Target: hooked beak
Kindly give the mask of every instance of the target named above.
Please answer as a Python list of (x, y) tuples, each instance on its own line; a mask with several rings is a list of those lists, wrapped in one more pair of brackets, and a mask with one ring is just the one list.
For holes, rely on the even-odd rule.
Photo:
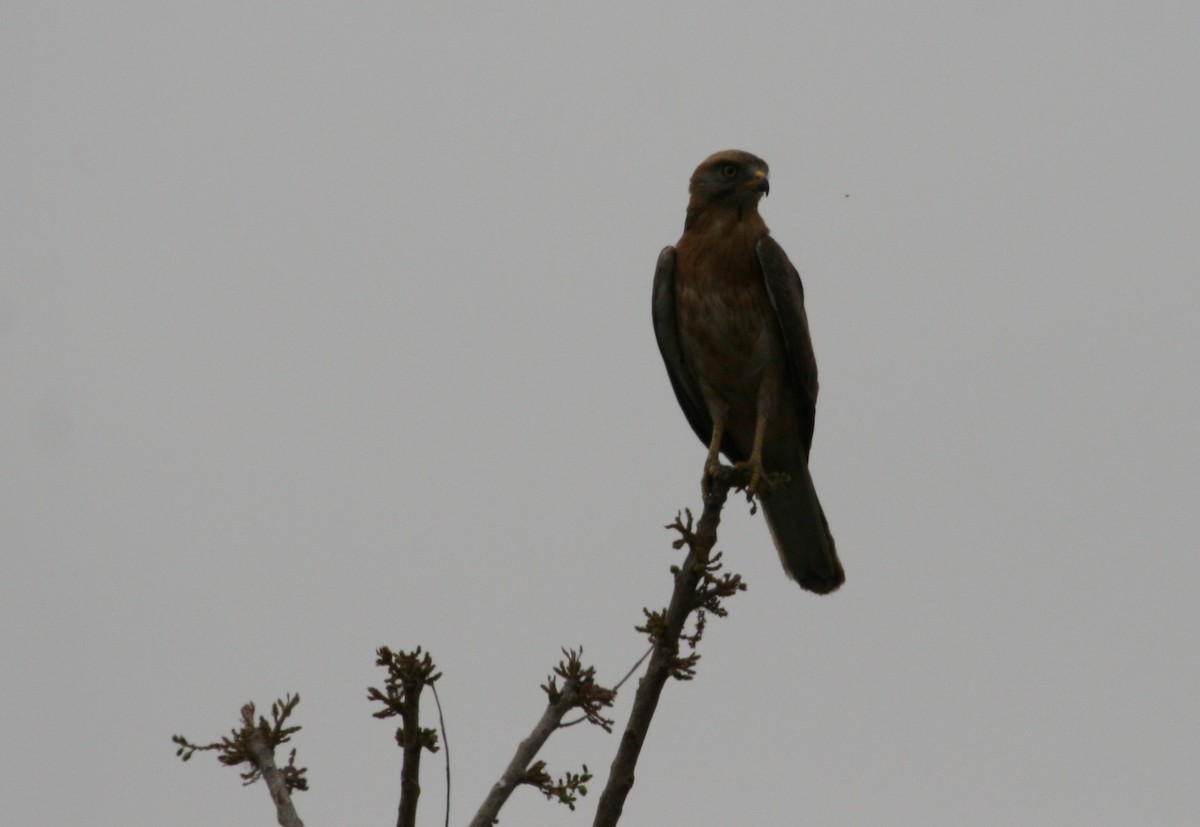
[(761, 170), (756, 170), (751, 178), (747, 183), (747, 187), (756, 192), (760, 192), (764, 195), (769, 195), (769, 180), (767, 174)]

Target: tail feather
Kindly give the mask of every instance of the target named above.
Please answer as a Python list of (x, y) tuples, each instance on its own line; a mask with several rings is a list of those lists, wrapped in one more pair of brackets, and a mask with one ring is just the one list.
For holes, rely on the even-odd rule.
[(825, 516), (819, 502), (811, 476), (806, 466), (789, 471), (790, 478), (774, 487), (771, 492), (761, 497), (763, 511), (785, 571), (805, 589), (820, 594), (828, 594), (841, 586), (845, 578)]

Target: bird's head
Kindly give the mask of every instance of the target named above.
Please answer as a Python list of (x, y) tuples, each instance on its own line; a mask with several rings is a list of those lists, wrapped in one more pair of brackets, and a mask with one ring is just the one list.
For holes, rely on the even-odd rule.
[(767, 163), (753, 154), (737, 150), (725, 150), (711, 155), (697, 167), (690, 180), (689, 190), (693, 206), (710, 205), (725, 205), (736, 209), (754, 208), (762, 196), (769, 192), (769, 169)]

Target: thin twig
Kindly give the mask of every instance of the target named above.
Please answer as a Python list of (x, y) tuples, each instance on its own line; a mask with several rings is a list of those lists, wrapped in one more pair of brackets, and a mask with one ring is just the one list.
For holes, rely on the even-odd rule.
[[(621, 680), (616, 683), (612, 688), (612, 692), (615, 697), (620, 688), (638, 669), (650, 654), (654, 651), (653, 645), (644, 652)], [(570, 727), (588, 720), (588, 716), (582, 716), (573, 720), (561, 724), (559, 728), (565, 728)]]
[(429, 684), (433, 694), (438, 711), (439, 725), (441, 733), (442, 747), (445, 752), (446, 795), (445, 816), (445, 827), (449, 827), (450, 820), (451, 778), (450, 760), (448, 742), (442, 709), (436, 687), (436, 683)]
[(622, 685), (632, 676), (646, 659), (654, 652), (654, 647), (650, 647), (642, 655), (621, 680), (617, 682), (613, 688), (613, 693), (617, 692)]

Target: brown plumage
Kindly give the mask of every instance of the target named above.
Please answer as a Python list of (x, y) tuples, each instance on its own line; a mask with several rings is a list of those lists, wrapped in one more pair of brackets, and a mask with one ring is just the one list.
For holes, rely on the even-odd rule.
[(844, 583), (844, 574), (808, 469), (817, 393), (817, 373), (798, 274), (758, 213), (758, 202), (769, 189), (767, 163), (746, 152), (731, 150), (710, 155), (693, 173), (683, 236), (675, 247), (666, 247), (660, 255), (654, 281), (653, 312), (656, 336), (675, 394), (692, 428), (709, 448), (701, 484), (705, 489), (722, 453), (751, 472), (750, 491), (758, 495), (785, 571), (804, 588), (824, 595)]

